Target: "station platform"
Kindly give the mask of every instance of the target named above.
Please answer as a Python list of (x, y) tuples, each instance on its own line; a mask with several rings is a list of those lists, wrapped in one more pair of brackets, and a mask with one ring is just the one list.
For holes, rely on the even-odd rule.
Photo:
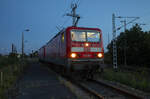
[(42, 64), (38, 63), (32, 63), (31, 65), (20, 81), (18, 81), (19, 95), (18, 94), (17, 99), (77, 99), (77, 97), (66, 87), (58, 80), (58, 76), (52, 71)]

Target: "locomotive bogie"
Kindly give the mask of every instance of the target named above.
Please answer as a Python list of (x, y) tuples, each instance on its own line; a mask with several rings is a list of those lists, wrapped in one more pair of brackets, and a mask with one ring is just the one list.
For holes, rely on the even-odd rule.
[(104, 60), (101, 59), (69, 59), (69, 61), (71, 68), (73, 71), (86, 70), (94, 70), (100, 68), (101, 63), (100, 62)]

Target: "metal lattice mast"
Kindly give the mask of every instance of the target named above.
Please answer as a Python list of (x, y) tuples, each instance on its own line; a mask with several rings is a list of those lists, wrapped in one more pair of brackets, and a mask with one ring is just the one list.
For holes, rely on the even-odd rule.
[(113, 38), (113, 68), (116, 69), (117, 69), (117, 50), (116, 39), (116, 35), (115, 22), (115, 14), (112, 14), (112, 28), (113, 34), (112, 32)]
[[(115, 16), (115, 14), (112, 14), (112, 28), (113, 34), (112, 32), (113, 38), (113, 68), (116, 69), (117, 69), (118, 65), (117, 67), (117, 50), (116, 39), (117, 41), (116, 35), (116, 31), (122, 29), (120, 28), (124, 27), (124, 31), (126, 31), (126, 26), (131, 23), (140, 18), (138, 17), (127, 17), (129, 16), (125, 17), (119, 16)], [(121, 18), (119, 19), (124, 18), (133, 18), (133, 20), (132, 20), (127, 23), (126, 24), (126, 20), (123, 21), (124, 25), (121, 26), (116, 29), (115, 24), (115, 18)], [(125, 61), (124, 59), (125, 65), (127, 64), (126, 59), (126, 41), (127, 43), (126, 39), (126, 35), (125, 37), (125, 42), (124, 49), (124, 53)]]

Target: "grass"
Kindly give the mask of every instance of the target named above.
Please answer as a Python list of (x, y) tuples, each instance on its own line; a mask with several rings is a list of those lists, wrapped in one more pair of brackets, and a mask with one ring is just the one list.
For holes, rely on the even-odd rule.
[(25, 67), (25, 62), (23, 65), (20, 60), (15, 57), (6, 57), (2, 56), (4, 57), (0, 57), (0, 72), (3, 74), (2, 77), (0, 73), (0, 99), (5, 99), (7, 98), (6, 95), (5, 95), (8, 90), (8, 89), (12, 88), (18, 78), (22, 73), (23, 68)]
[(133, 87), (133, 88), (141, 90), (145, 92), (150, 92), (150, 83), (149, 74), (144, 70), (141, 72), (120, 72), (122, 71), (115, 72), (113, 69), (109, 68), (110, 69), (105, 69), (103, 74), (101, 76), (102, 78), (110, 81), (120, 82), (120, 83)]
[(11, 64), (14, 64), (18, 62), (20, 60), (16, 57), (6, 56), (0, 56), (0, 69), (7, 66)]

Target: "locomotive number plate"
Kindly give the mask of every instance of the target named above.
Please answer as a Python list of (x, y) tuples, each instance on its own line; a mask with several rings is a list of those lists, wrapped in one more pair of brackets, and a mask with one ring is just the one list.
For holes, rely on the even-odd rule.
[(91, 57), (91, 54), (83, 54), (83, 57)]

